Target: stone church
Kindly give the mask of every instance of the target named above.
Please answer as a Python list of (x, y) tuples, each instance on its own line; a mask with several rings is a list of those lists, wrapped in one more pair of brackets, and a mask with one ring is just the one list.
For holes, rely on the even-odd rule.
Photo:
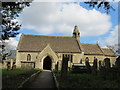
[(77, 26), (75, 26), (73, 32), (73, 36), (53, 36), (35, 35), (30, 35), (22, 34), (19, 41), (16, 52), (16, 66), (18, 67), (25, 68), (23, 67), (30, 68), (47, 69), (51, 70), (55, 69), (55, 65), (58, 64), (60, 68), (61, 67), (61, 63), (63, 58), (63, 55), (69, 55), (70, 59), (68, 62), (68, 67), (70, 67), (74, 64), (81, 64), (85, 65), (85, 59), (88, 58), (89, 58), (90, 65), (94, 64), (93, 63), (94, 58), (97, 58), (98, 60), (98, 64), (100, 61), (103, 65), (104, 64), (103, 62), (105, 58), (109, 58), (111, 63), (111, 66), (115, 64), (116, 56), (114, 52), (111, 49), (107, 48), (102, 48), (96, 43), (92, 44), (88, 43), (81, 43), (80, 40), (80, 33)]

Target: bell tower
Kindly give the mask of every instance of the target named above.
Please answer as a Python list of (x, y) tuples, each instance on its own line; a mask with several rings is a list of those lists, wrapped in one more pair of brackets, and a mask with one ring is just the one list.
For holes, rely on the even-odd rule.
[(76, 25), (74, 26), (73, 37), (76, 38), (78, 41), (80, 38), (80, 33), (78, 29), (78, 26)]

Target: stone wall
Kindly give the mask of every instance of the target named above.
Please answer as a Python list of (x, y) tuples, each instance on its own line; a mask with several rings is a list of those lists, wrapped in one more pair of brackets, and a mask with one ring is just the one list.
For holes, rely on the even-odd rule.
[(34, 62), (38, 59), (36, 57), (38, 54), (38, 52), (18, 52), (18, 49), (16, 52), (16, 65), (17, 67), (21, 67), (21, 61), (27, 61), (27, 55), (30, 54), (31, 56), (31, 61), (35, 61)]
[[(72, 56), (72, 63), (70, 60), (68, 63), (68, 67), (71, 67), (73, 63), (80, 63), (80, 60), (82, 60), (82, 62), (85, 66), (85, 58), (88, 57), (89, 59), (90, 64), (92, 67), (94, 59), (95, 56), (98, 60), (99, 61), (97, 62), (102, 61), (106, 58), (106, 56), (100, 55), (84, 55), (84, 53), (55, 53), (48, 45), (42, 52), (18, 52), (18, 49), (16, 53), (17, 53), (16, 56), (16, 65), (17, 67), (21, 67), (21, 61), (27, 61), (27, 55), (30, 54), (31, 56), (31, 61), (35, 62), (35, 68), (43, 69), (43, 59), (44, 61), (45, 57), (50, 56), (52, 61), (52, 69), (55, 69), (55, 63), (56, 65), (58, 61), (59, 63), (59, 67), (61, 67), (62, 57), (63, 54), (73, 55)], [(111, 64), (115, 64), (116, 57), (107, 57), (110, 58), (111, 66), (113, 65)]]

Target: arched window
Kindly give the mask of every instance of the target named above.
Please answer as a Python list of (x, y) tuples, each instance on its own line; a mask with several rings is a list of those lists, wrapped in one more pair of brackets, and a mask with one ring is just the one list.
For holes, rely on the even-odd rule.
[(31, 61), (31, 55), (29, 53), (27, 56), (27, 61)]

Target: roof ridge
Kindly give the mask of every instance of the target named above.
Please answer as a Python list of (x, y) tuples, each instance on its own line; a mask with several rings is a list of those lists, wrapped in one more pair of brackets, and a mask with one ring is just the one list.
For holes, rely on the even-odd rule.
[(38, 36), (51, 37), (67, 37), (74, 38), (71, 36), (55, 36), (43, 35), (37, 35), (27, 34), (23, 34), (26, 36)]
[(80, 43), (83, 44), (91, 44), (98, 45), (96, 43)]
[(109, 55), (107, 54), (106, 53), (104, 50), (108, 50), (113, 54), (114, 54), (115, 57), (116, 55), (116, 53), (110, 48), (102, 48), (102, 50), (103, 50), (105, 55)]
[(97, 45), (101, 51), (104, 56), (104, 53), (101, 47), (97, 44)]
[(109, 48), (101, 48), (104, 49), (111, 49)]

